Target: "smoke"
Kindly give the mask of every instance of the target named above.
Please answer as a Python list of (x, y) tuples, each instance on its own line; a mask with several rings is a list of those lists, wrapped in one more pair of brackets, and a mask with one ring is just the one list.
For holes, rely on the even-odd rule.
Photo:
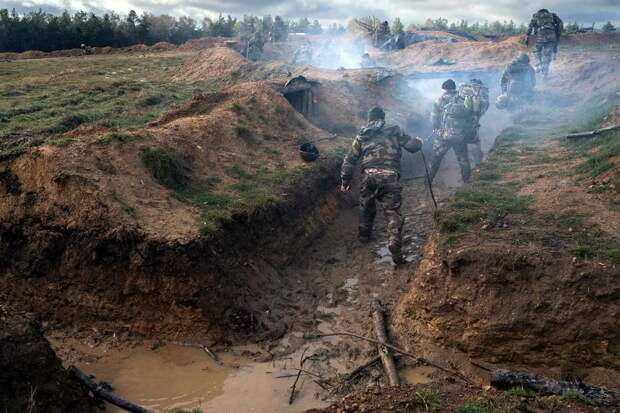
[(347, 36), (333, 36), (326, 35), (316, 38), (308, 39), (306, 43), (298, 49), (293, 59), (294, 63), (308, 65), (319, 68), (335, 70), (340, 68), (351, 69), (357, 69), (361, 67), (362, 59), (363, 54), (367, 51), (368, 46), (364, 40)]

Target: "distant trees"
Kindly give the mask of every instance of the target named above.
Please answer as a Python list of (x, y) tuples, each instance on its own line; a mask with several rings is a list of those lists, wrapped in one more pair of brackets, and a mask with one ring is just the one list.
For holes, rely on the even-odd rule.
[(411, 31), (424, 29), (429, 30), (447, 31), (446, 30), (472, 34), (488, 36), (513, 35), (523, 34), (527, 32), (527, 27), (523, 24), (517, 26), (514, 21), (496, 21), (490, 22), (486, 21), (482, 24), (478, 22), (471, 24), (466, 20), (461, 20), (457, 22), (450, 22), (446, 19), (441, 17), (434, 19), (428, 19), (421, 25), (411, 24), (406, 29)]
[(400, 19), (401, 18), (396, 17), (392, 23), (391, 28), (391, 32), (394, 34), (399, 34), (403, 33), (404, 29), (404, 26)]
[(101, 16), (81, 11), (71, 15), (66, 11), (57, 16), (39, 10), (20, 16), (14, 10), (10, 12), (6, 9), (0, 9), (0, 51), (8, 51), (19, 52), (27, 50), (51, 51), (61, 49), (79, 48), (82, 43), (92, 46), (101, 47), (105, 46), (122, 47), (138, 43), (152, 44), (164, 41), (178, 44), (203, 35), (203, 31), (191, 17), (174, 18), (166, 15), (157, 16), (146, 12), (140, 16), (132, 9), (124, 19), (114, 13), (107, 13)]
[(233, 18), (229, 15), (225, 18), (220, 14), (216, 20), (212, 20), (207, 17), (203, 19), (203, 35), (211, 36), (216, 37), (233, 37), (235, 34), (235, 28), (238, 22), (236, 18)]
[(616, 30), (615, 26), (609, 21), (607, 23), (602, 26), (602, 30), (604, 33), (608, 33), (615, 32)]

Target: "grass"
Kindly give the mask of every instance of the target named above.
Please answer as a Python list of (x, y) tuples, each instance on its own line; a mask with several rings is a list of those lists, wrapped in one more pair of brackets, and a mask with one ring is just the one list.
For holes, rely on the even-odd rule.
[[(3, 62), (0, 68), (0, 138), (14, 134), (48, 140), (58, 134), (72, 130), (81, 125), (102, 125), (119, 130), (134, 130), (142, 127), (159, 116), (163, 112), (190, 99), (197, 88), (206, 91), (216, 91), (217, 86), (211, 83), (172, 81), (172, 75), (175, 69), (185, 62), (186, 56), (179, 56), (114, 54), (110, 55), (38, 59)], [(0, 154), (15, 148), (0, 144)]]
[(177, 191), (182, 191), (187, 188), (190, 182), (189, 168), (182, 155), (172, 150), (160, 148), (156, 149), (147, 148), (142, 154), (142, 159), (146, 167), (155, 179), (162, 185), (170, 189)]
[(462, 404), (457, 408), (456, 413), (489, 413), (489, 412), (485, 407), (480, 404), (476, 402), (467, 402)]
[(593, 178), (597, 177), (614, 168), (614, 159), (620, 157), (620, 134), (616, 133), (609, 133), (604, 136), (592, 139), (587, 142), (579, 143), (573, 146), (574, 149), (582, 153), (586, 154), (586, 160), (577, 166), (577, 172), (584, 174), (588, 177)]
[(579, 403), (588, 405), (592, 405), (594, 403), (591, 399), (584, 395), (576, 391), (572, 390), (568, 390), (568, 391), (564, 393), (561, 397), (563, 400), (571, 401)]
[(97, 140), (97, 143), (101, 145), (107, 145), (115, 141), (122, 142), (127, 142), (133, 137), (126, 132), (118, 131), (111, 132), (105, 133), (102, 137)]
[(235, 127), (235, 131), (237, 135), (247, 143), (255, 143), (255, 139), (253, 133), (249, 127), (245, 124), (244, 123), (240, 123)]
[(425, 411), (430, 412), (436, 412), (440, 411), (442, 404), (441, 398), (439, 394), (431, 389), (422, 389), (413, 393), (413, 402), (420, 405), (424, 406)]

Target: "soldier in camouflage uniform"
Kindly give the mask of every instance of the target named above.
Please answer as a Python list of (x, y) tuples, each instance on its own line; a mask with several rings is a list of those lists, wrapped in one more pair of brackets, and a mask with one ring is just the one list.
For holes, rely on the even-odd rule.
[(456, 89), (456, 83), (450, 78), (442, 86), (444, 93), (436, 100), (431, 113), (431, 121), (436, 138), (433, 144), (434, 154), (429, 172), (431, 181), (434, 179), (447, 152), (451, 149), (455, 152), (461, 171), (462, 181), (468, 182), (471, 174), (466, 137), (470, 133), (471, 121), (473, 114), (471, 97), (460, 96)]
[(459, 94), (466, 99), (469, 95), (472, 100), (472, 111), (471, 124), (468, 128), (470, 135), (466, 138), (467, 143), (474, 146), (472, 156), (476, 164), (480, 163), (483, 159), (483, 154), (479, 137), (480, 121), (481, 117), (486, 113), (490, 106), (489, 97), (489, 90), (480, 79), (473, 78), (469, 83), (464, 84), (459, 87)]
[(546, 79), (549, 71), (549, 67), (556, 53), (560, 37), (563, 30), (563, 21), (554, 13), (552, 13), (546, 9), (542, 9), (534, 14), (528, 28), (527, 36), (529, 46), (529, 36), (534, 34), (535, 40), (537, 63), (537, 71), (541, 72)]
[(288, 36), (288, 28), (286, 24), (280, 16), (276, 16), (274, 22), (272, 26), (271, 37), (271, 42), (283, 42), (287, 40)]
[(536, 78), (534, 69), (530, 64), (530, 60), (528, 54), (523, 54), (508, 66), (504, 72), (501, 79), (501, 86), (502, 94), (507, 97), (508, 107), (517, 107), (524, 103), (530, 102), (533, 98), (534, 94), (534, 88), (536, 84)]
[(367, 242), (370, 238), (376, 213), (376, 201), (382, 206), (388, 223), (388, 246), (395, 264), (399, 265), (404, 263), (401, 250), (403, 220), (400, 213), (400, 209), (402, 200), (400, 178), (400, 163), (403, 148), (408, 151), (413, 153), (421, 150), (422, 144), (421, 139), (408, 137), (398, 126), (388, 126), (385, 122), (385, 112), (379, 107), (374, 107), (369, 112), (367, 125), (361, 129), (343, 163), (341, 173), (342, 182), (341, 191), (346, 192), (350, 190), (356, 163), (361, 160), (361, 173), (359, 235), (360, 241)]

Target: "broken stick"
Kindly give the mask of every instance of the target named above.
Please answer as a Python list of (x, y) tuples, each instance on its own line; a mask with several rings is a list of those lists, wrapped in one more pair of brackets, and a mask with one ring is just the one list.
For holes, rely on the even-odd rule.
[(89, 388), (95, 397), (106, 401), (122, 409), (132, 413), (152, 413), (151, 411), (122, 399), (110, 392), (104, 389), (102, 385), (96, 383), (85, 373), (76, 367), (71, 365), (69, 372)]
[(612, 126), (598, 129), (591, 131), (584, 132), (571, 134), (567, 135), (566, 138), (571, 139), (591, 138), (603, 133), (611, 131), (620, 129), (620, 124), (617, 124)]
[(380, 302), (376, 299), (374, 299), (371, 304), (372, 311), (372, 315), (374, 323), (375, 334), (380, 344), (378, 344), (378, 350), (386, 375), (391, 386), (398, 386), (400, 383), (394, 360), (386, 344), (389, 344), (386, 327), (385, 318), (385, 314)]
[(521, 386), (526, 389), (542, 394), (549, 394), (562, 395), (568, 392), (575, 392), (584, 396), (596, 403), (605, 406), (620, 406), (620, 393), (582, 383), (576, 383), (565, 381), (559, 381), (541, 377), (529, 373), (515, 372), (504, 369), (496, 369), (491, 372), (491, 385), (500, 389), (510, 389), (517, 386)]

